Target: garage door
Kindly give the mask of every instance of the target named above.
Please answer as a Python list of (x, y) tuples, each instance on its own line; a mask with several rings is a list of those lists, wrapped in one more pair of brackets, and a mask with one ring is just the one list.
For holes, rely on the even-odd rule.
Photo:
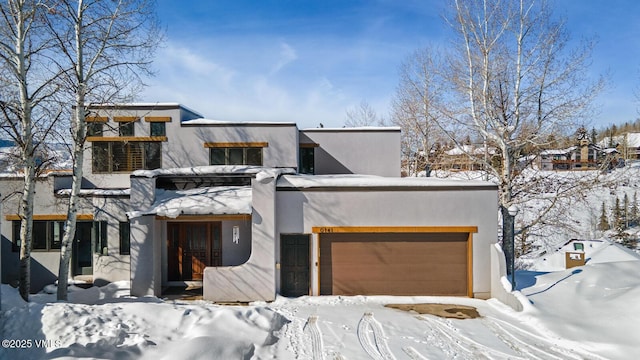
[(327, 295), (437, 295), (467, 296), (469, 292), (469, 233), (321, 233), (320, 238), (320, 294)]

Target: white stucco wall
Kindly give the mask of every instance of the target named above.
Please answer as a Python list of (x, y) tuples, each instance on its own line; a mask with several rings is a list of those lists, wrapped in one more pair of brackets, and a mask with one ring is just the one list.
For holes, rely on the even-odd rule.
[(311, 234), (312, 227), (347, 226), (478, 226), (478, 232), (473, 235), (473, 293), (478, 297), (488, 298), (491, 290), (491, 270), (490, 245), (497, 241), (497, 191), (494, 186), (490, 185), (481, 189), (466, 187), (443, 189), (425, 187), (377, 189), (373, 190), (336, 187), (332, 189), (300, 189), (301, 191), (279, 188), (276, 202), (277, 224), (276, 247), (278, 249), (280, 234), (297, 233)]
[(314, 143), (320, 145), (315, 150), (315, 174), (361, 174), (391, 177), (399, 177), (401, 166), (400, 161), (401, 157), (400, 150), (400, 128), (379, 128), (333, 129), (320, 128), (300, 130), (300, 143)]
[(205, 268), (203, 280), (203, 295), (205, 300), (220, 302), (246, 302), (259, 300), (270, 301), (275, 299), (275, 250), (274, 237), (276, 225), (275, 210), (275, 180), (272, 176), (259, 180), (252, 180), (252, 234), (251, 255), (246, 263), (236, 266), (210, 267)]
[(297, 167), (297, 127), (293, 124), (268, 124), (262, 125), (258, 123), (244, 124), (240, 123), (212, 125), (196, 125), (190, 126), (171, 123), (167, 128), (167, 132), (171, 135), (169, 141), (163, 145), (163, 168), (198, 166), (209, 165), (209, 149), (204, 147), (204, 143), (213, 143), (217, 142), (228, 143), (267, 142), (268, 146), (263, 148), (263, 167)]

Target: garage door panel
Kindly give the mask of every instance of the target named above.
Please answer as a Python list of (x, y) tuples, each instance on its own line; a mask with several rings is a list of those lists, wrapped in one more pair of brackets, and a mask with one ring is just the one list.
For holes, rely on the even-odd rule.
[(402, 233), (398, 234), (380, 233), (341, 233), (337, 234), (322, 234), (320, 238), (320, 294), (363, 295), (387, 294), (392, 295), (467, 295), (468, 242), (468, 233)]

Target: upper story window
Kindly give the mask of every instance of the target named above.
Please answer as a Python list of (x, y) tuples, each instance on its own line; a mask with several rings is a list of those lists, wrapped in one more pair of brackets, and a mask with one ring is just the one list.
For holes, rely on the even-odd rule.
[(92, 143), (92, 169), (93, 173), (103, 173), (130, 172), (141, 169), (150, 170), (160, 168), (162, 163), (161, 159), (162, 147), (162, 143), (154, 141), (132, 141), (128, 142), (118, 141), (101, 141)]
[(258, 142), (260, 143), (205, 143), (205, 147), (209, 148), (209, 165), (250, 165), (263, 166), (263, 148), (268, 146), (268, 143)]
[(210, 148), (210, 165), (256, 165), (261, 166), (263, 162), (262, 153), (262, 148)]
[(115, 116), (113, 118), (114, 122), (118, 123), (118, 132), (119, 136), (124, 137), (131, 137), (135, 136), (135, 123), (140, 119), (133, 116)]
[(136, 124), (133, 122), (120, 122), (119, 125), (119, 136), (135, 136), (134, 125)]
[(166, 127), (165, 122), (151, 122), (150, 125), (150, 136), (166, 136)]
[(101, 136), (103, 135), (104, 123), (98, 122), (89, 122), (87, 125), (87, 136)]
[(315, 174), (315, 167), (314, 169), (315, 161), (315, 148), (312, 146), (306, 147), (308, 146), (301, 146), (299, 150), (299, 157), (298, 172), (301, 174)]
[(148, 122), (150, 126), (150, 136), (154, 137), (159, 136), (166, 136), (166, 123), (171, 121), (171, 116), (145, 116), (145, 122)]

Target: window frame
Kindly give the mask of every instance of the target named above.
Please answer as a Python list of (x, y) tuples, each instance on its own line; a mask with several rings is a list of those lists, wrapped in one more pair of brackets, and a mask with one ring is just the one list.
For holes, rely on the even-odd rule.
[[(65, 220), (33, 220), (34, 225), (44, 226), (45, 231), (44, 238), (44, 247), (38, 248), (34, 248), (35, 226), (33, 228), (32, 248), (31, 252), (59, 252), (61, 248), (61, 243), (65, 233), (64, 224), (65, 226)], [(107, 221), (88, 221), (80, 220), (76, 223), (92, 223), (92, 236), (96, 236), (97, 241), (101, 244), (107, 245)], [(13, 237), (12, 242), (12, 252), (18, 252), (20, 248), (20, 234), (21, 220), (12, 220)], [(97, 226), (99, 227), (99, 235), (95, 235), (94, 231)], [(56, 228), (58, 231), (58, 239), (56, 242)]]
[[(161, 168), (163, 160), (162, 153), (162, 141), (132, 141), (128, 142), (118, 141), (101, 141), (92, 143), (92, 173), (97, 174), (124, 173), (130, 173), (137, 170), (151, 170)], [(128, 162), (124, 165), (119, 165), (116, 170), (116, 162), (114, 158), (114, 150), (119, 150), (114, 146), (122, 146), (122, 154), (121, 158)], [(150, 158), (148, 155), (154, 152), (157, 152), (157, 158)], [(96, 150), (100, 147), (101, 154)], [(158, 146), (154, 150), (153, 146)], [(141, 166), (136, 166), (138, 162)]]
[[(153, 121), (149, 122), (150, 126), (150, 136), (154, 137), (157, 136), (166, 136), (166, 122)], [(158, 134), (157, 130), (158, 130), (161, 129), (161, 130)]]
[(128, 121), (124, 122), (119, 122), (118, 125), (118, 133), (120, 137), (131, 137), (135, 136), (135, 121)]
[(131, 235), (130, 222), (126, 221), (124, 222), (120, 221), (119, 224), (119, 255), (130, 255)]
[(104, 135), (104, 122), (93, 121), (87, 123), (87, 136), (96, 137), (100, 137)]
[[(298, 173), (302, 174), (306, 174), (315, 175), (315, 147), (305, 147), (299, 147), (299, 156)], [(305, 164), (305, 160), (309, 160), (313, 163), (309, 164)], [(307, 154), (304, 153), (311, 153)]]
[[(233, 146), (229, 147), (209, 147), (209, 165), (244, 165), (263, 166), (264, 162), (264, 154), (263, 147), (251, 146)], [(237, 150), (242, 150), (242, 160), (239, 164), (237, 161), (232, 161), (232, 153), (239, 151)], [(250, 158), (249, 153), (253, 151), (260, 152), (252, 155), (259, 157), (259, 163), (249, 163)], [(213, 159), (214, 157), (214, 153), (217, 153), (217, 160), (221, 159), (220, 152), (224, 152), (224, 163), (214, 163)]]

